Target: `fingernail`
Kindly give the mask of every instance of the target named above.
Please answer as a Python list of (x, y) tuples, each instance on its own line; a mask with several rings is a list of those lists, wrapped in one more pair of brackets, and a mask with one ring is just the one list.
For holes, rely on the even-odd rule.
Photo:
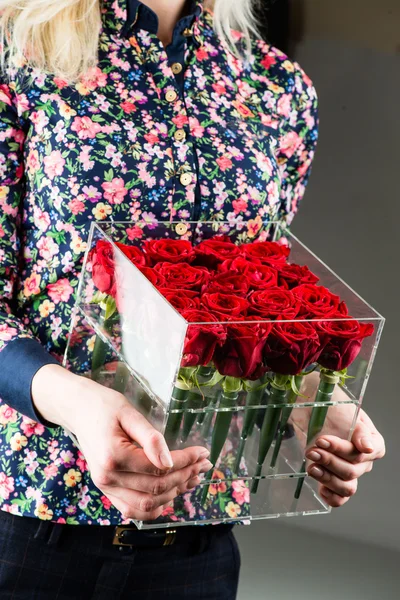
[(172, 457), (169, 451), (168, 451), (165, 450), (160, 453), (160, 460), (163, 466), (167, 468), (172, 468), (173, 466), (173, 462)]
[(312, 451), (310, 452), (308, 452), (307, 455), (308, 458), (314, 461), (320, 461), (322, 457), (318, 452)]
[(319, 447), (326, 449), (327, 449), (331, 446), (330, 442), (324, 439), (318, 439), (316, 443)]
[(310, 469), (309, 473), (314, 477), (321, 478), (324, 474), (323, 470), (316, 466), (314, 466)]
[(213, 466), (213, 465), (209, 460), (205, 460), (203, 465), (201, 469), (202, 472), (208, 472)]
[(370, 450), (370, 451), (374, 450), (374, 446), (372, 441), (370, 438), (366, 437), (365, 437), (361, 439), (361, 441), (362, 445), (365, 450)]
[(205, 450), (201, 452), (199, 458), (208, 458), (210, 456), (210, 452), (209, 450)]

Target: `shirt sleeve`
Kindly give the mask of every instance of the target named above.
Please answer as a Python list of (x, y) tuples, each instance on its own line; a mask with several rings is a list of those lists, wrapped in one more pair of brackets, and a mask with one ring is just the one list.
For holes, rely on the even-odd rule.
[(278, 150), (278, 160), (281, 171), (281, 206), (287, 216), (287, 224), (290, 225), (297, 212), (310, 176), (318, 138), (318, 127), (319, 123), (318, 112), (318, 100), (316, 91), (311, 80), (297, 63), (293, 63), (294, 67), (294, 87), (292, 97), (292, 108), (289, 119), (281, 137)]
[(18, 278), (20, 251), (19, 231), (24, 193), (24, 175), (23, 152), (25, 134), (20, 125), (12, 90), (12, 84), (7, 84), (0, 80), (0, 396), (1, 400), (19, 412), (45, 425), (50, 425), (39, 416), (33, 404), (31, 394), (32, 379), (40, 368), (48, 364), (59, 364), (57, 360), (50, 355), (35, 337), (25, 322), (16, 317), (16, 283)]

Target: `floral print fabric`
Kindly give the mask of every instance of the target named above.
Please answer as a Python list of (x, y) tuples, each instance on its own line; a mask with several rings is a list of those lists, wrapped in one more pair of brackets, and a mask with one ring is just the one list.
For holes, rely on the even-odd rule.
[[(278, 220), (290, 226), (304, 192), (317, 139), (317, 97), (311, 81), (298, 65), (264, 41), (254, 40), (250, 62), (235, 58), (213, 32), (212, 15), (198, 3), (192, 35), (184, 37), (183, 93), (171, 68), (168, 54), (155, 34), (128, 23), (127, 0), (106, 0), (103, 4), (98, 66), (93, 68), (72, 87), (59, 78), (22, 67), (9, 71), (0, 84), (0, 357), (25, 338), (36, 340), (53, 356), (62, 361), (90, 224), (93, 220), (148, 221), (188, 219), (225, 220), (239, 225), (246, 220), (255, 232), (265, 220)], [(0, 508), (18, 514), (74, 524), (118, 524), (122, 518), (92, 482), (83, 456), (62, 429), (48, 429), (3, 402), (0, 406)], [(238, 482), (233, 494), (224, 504), (226, 516), (239, 515), (249, 496)], [(194, 511), (190, 496), (182, 506), (182, 518)]]

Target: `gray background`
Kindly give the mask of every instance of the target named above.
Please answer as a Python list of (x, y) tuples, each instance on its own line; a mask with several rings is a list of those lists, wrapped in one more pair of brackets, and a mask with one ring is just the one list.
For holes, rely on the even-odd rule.
[(258, 522), (249, 527), (235, 528), (242, 555), (242, 573), (239, 600), (366, 600), (373, 599), (392, 600), (400, 598), (400, 514), (399, 505), (400, 487), (398, 430), (400, 419), (400, 400), (396, 378), (399, 372), (400, 271), (399, 267), (400, 247), (397, 228), (400, 215), (400, 0), (335, 0), (293, 0), (294, 7), (304, 6), (302, 32), (298, 31), (296, 58), (314, 81), (320, 100), (320, 140), (312, 176), (300, 211), (293, 224), (293, 232), (334, 269), (387, 319), (383, 336), (365, 398), (364, 407), (386, 439), (388, 456), (361, 480), (358, 493), (344, 508), (334, 510), (331, 515)]

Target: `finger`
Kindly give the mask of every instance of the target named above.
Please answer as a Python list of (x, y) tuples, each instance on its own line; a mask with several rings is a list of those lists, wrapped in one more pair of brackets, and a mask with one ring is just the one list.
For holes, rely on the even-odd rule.
[(309, 450), (306, 454), (307, 458), (318, 464), (318, 466), (323, 466), (333, 474), (345, 481), (350, 481), (358, 478), (366, 472), (368, 468), (368, 463), (363, 462), (354, 464), (337, 456), (336, 455), (318, 448), (317, 451), (313, 449)]
[(339, 495), (334, 493), (324, 486), (321, 486), (320, 493), (322, 497), (326, 501), (328, 505), (334, 508), (338, 508), (342, 506), (347, 503), (351, 499), (348, 497), (343, 497)]
[(157, 496), (140, 492), (124, 489), (126, 488), (112, 488), (112, 496), (119, 501), (119, 510), (128, 518), (135, 512), (139, 512), (142, 514), (152, 514), (158, 509), (172, 501), (181, 494), (180, 488), (175, 488), (167, 493)]
[(321, 449), (325, 450), (343, 459), (353, 463), (357, 463), (371, 461), (372, 459), (370, 454), (361, 453), (352, 442), (333, 436), (326, 435), (316, 440), (316, 447), (309, 449), (321, 453)]
[(107, 493), (107, 498), (111, 501), (113, 505), (121, 514), (121, 520), (134, 519), (140, 521), (153, 521), (159, 518), (165, 510), (166, 506), (160, 507), (154, 511), (150, 513), (144, 513), (138, 510), (132, 509), (126, 504), (112, 494)]
[[(352, 438), (352, 442), (360, 451), (369, 454), (371, 460), (383, 458), (385, 454), (385, 443), (383, 437), (377, 430), (368, 416), (364, 413), (362, 417), (363, 420), (359, 420), (354, 430)], [(365, 421), (366, 417), (369, 421)]]
[(322, 484), (332, 492), (342, 497), (349, 498), (355, 494), (357, 490), (358, 482), (356, 478), (350, 481), (345, 481), (330, 472), (319, 465), (313, 463), (307, 470), (308, 474)]
[(137, 442), (143, 449), (146, 456), (155, 467), (165, 470), (173, 467), (173, 460), (164, 437), (142, 415), (132, 407), (126, 406), (120, 413), (120, 422), (123, 429), (133, 441)]
[(196, 463), (208, 457), (210, 452), (202, 446), (191, 447), (183, 450), (173, 451), (172, 454), (174, 464), (173, 468), (168, 470), (164, 468), (160, 469), (153, 464), (146, 455), (143, 449), (136, 447), (128, 441), (124, 441), (118, 452), (118, 457), (114, 460), (114, 471), (122, 471), (134, 473), (147, 474), (158, 476), (162, 476), (168, 472), (174, 471), (178, 471)]
[(109, 476), (107, 483), (107, 487), (113, 486), (151, 494), (157, 496), (177, 487), (183, 488), (188, 481), (196, 477), (201, 473), (206, 473), (212, 468), (212, 464), (209, 460), (205, 459), (178, 471), (173, 471), (165, 475), (157, 476), (114, 471)]

